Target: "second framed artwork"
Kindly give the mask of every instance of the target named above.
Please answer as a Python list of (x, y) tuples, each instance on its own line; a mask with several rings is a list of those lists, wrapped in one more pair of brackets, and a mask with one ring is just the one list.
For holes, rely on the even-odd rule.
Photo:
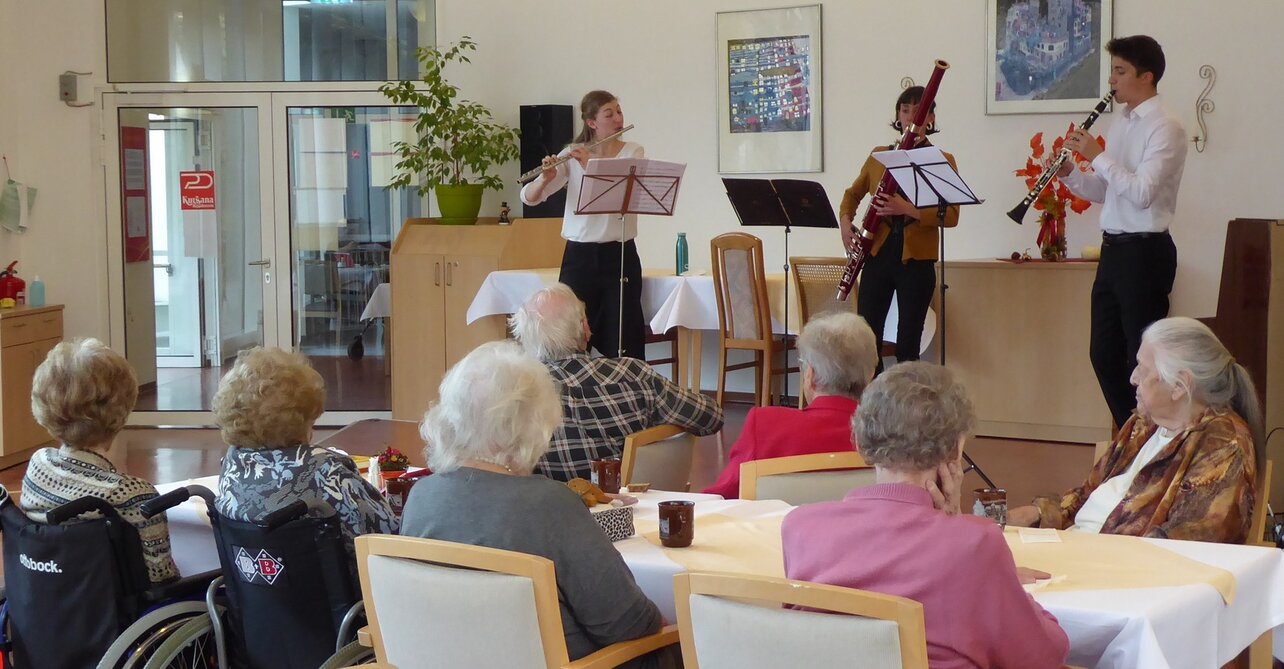
[(1104, 48), (1112, 35), (1113, 0), (986, 0), (987, 44), (986, 58), (987, 78), (986, 114), (1076, 112), (1090, 110), (1108, 91), (1110, 59)]
[(716, 40), (717, 101), (719, 173), (819, 172), (823, 170), (821, 83), (821, 5), (717, 13)]

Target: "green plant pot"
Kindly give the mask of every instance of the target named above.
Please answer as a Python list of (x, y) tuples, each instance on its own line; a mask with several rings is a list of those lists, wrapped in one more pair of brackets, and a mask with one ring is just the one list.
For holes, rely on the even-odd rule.
[(476, 223), (484, 189), (481, 184), (463, 184), (459, 185), (443, 185), (435, 188), (437, 201), (441, 214), (439, 221), (443, 224), (471, 225)]

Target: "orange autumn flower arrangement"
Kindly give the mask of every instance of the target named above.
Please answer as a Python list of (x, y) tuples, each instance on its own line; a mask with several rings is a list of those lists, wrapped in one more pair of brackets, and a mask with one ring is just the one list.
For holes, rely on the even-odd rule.
[[(1041, 250), (1041, 256), (1046, 260), (1058, 261), (1064, 259), (1067, 254), (1065, 231), (1065, 221), (1067, 208), (1077, 214), (1082, 213), (1091, 206), (1091, 202), (1074, 195), (1066, 185), (1055, 177), (1032, 204), (1034, 208), (1042, 212), (1040, 216), (1040, 227), (1036, 241)], [(1043, 132), (1033, 134), (1030, 141), (1031, 153), (1024, 168), (1014, 171), (1015, 176), (1024, 177), (1027, 190), (1033, 188), (1044, 170), (1043, 160), (1045, 155), (1055, 156), (1061, 151), (1065, 138), (1060, 136), (1054, 141), (1050, 152), (1046, 151), (1043, 142)], [(1076, 168), (1082, 171), (1090, 170), (1090, 163), (1080, 154), (1075, 152), (1072, 157)], [(1097, 137), (1098, 144), (1104, 148), (1104, 137)], [(1067, 134), (1076, 128), (1071, 123)]]

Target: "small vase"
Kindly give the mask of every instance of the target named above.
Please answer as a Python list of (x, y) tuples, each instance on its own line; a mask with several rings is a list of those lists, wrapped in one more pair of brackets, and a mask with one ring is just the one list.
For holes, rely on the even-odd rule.
[(1040, 217), (1041, 227), (1039, 237), (1041, 241), (1040, 248), (1042, 258), (1047, 261), (1056, 262), (1065, 260), (1067, 256), (1067, 244), (1065, 234), (1065, 224), (1064, 217), (1054, 218), (1052, 214), (1045, 212)]

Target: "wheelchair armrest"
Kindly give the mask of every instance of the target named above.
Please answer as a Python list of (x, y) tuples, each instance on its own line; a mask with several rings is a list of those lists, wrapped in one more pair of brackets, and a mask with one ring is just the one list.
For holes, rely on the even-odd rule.
[(116, 511), (112, 505), (104, 499), (93, 497), (82, 497), (54, 508), (46, 513), (46, 522), (54, 526), (75, 518), (84, 513), (94, 511), (98, 511), (108, 515), (116, 516)]
[(281, 508), (277, 509), (262, 516), (256, 524), (260, 525), (270, 531), (275, 529), (293, 520), (306, 516), (309, 510), (309, 505), (304, 500), (297, 500)]
[(178, 580), (156, 586), (143, 593), (141, 598), (145, 603), (150, 604), (172, 599), (188, 599), (199, 593), (204, 593), (211, 581), (221, 576), (221, 570), (213, 570), (207, 572), (179, 578)]
[(215, 497), (212, 491), (202, 486), (193, 485), (177, 488), (169, 492), (143, 503), (140, 507), (141, 514), (146, 518), (150, 518), (178, 505), (194, 496), (199, 496), (210, 504), (214, 503)]

